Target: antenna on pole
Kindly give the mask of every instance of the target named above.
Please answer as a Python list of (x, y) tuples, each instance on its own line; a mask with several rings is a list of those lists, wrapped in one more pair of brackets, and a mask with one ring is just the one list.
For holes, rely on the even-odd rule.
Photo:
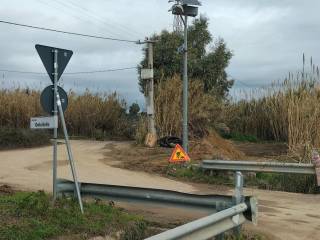
[(179, 34), (182, 34), (183, 32), (183, 23), (181, 17), (177, 15), (174, 15), (173, 26), (173, 31)]

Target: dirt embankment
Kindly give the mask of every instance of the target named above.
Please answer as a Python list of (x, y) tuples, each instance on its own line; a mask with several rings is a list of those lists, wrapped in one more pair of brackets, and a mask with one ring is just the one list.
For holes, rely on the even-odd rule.
[[(105, 152), (105, 157), (104, 162), (113, 166), (136, 171), (141, 171), (151, 173), (156, 173), (161, 174), (165, 173), (168, 165), (168, 161), (173, 150), (174, 149), (157, 147), (153, 148), (149, 148), (142, 146), (138, 146), (131, 142), (127, 142), (120, 145), (114, 142), (106, 145), (107, 152)], [(193, 161), (198, 161), (206, 159), (217, 159), (240, 160), (245, 158), (245, 154), (234, 146), (231, 141), (225, 140), (215, 133), (213, 133), (204, 139), (199, 141), (195, 140), (190, 140), (190, 156)]]

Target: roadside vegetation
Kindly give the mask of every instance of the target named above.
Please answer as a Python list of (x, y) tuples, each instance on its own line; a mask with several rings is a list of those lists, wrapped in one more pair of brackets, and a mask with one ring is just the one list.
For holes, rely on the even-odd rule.
[[(102, 237), (107, 239), (122, 240), (141, 240), (171, 228), (181, 225), (182, 223), (157, 222), (145, 220), (143, 217), (128, 213), (121, 209), (115, 207), (113, 203), (99, 200), (88, 200), (84, 202), (85, 213), (81, 214), (77, 200), (70, 198), (59, 198), (53, 207), (51, 200), (51, 196), (41, 191), (37, 192), (15, 192), (8, 186), (4, 185), (0, 186), (0, 240), (7, 240), (15, 239), (24, 240), (61, 239), (71, 239), (76, 240), (88, 239), (96, 237)], [(264, 240), (263, 236), (258, 235), (250, 232), (244, 231), (239, 239), (248, 240)], [(229, 232), (226, 237), (230, 240), (237, 239)]]
[[(243, 160), (247, 157), (233, 145), (232, 141), (257, 143), (265, 141), (272, 142), (280, 142), (286, 145), (286, 153), (273, 158), (280, 161), (311, 162), (311, 150), (320, 146), (320, 108), (318, 103), (320, 99), (320, 77), (319, 70), (310, 59), (310, 68), (303, 57), (303, 71), (296, 74), (290, 73), (287, 78), (264, 88), (244, 92), (245, 98), (237, 101), (230, 99), (228, 93), (234, 81), (227, 76), (226, 70), (233, 55), (223, 40), (211, 34), (208, 29), (209, 20), (203, 16), (192, 23), (189, 30), (190, 77), (189, 86), (189, 113), (190, 155), (193, 160), (198, 161), (204, 159)], [(121, 162), (121, 167), (132, 169), (139, 169), (143, 166), (144, 171), (164, 173), (168, 164), (166, 160), (169, 153), (158, 149), (146, 153), (140, 145), (144, 142), (147, 131), (146, 113), (140, 112), (140, 106), (135, 103), (130, 106), (116, 93), (94, 93), (87, 90), (81, 94), (69, 91), (69, 106), (65, 114), (67, 127), (71, 136), (102, 140), (110, 139), (121, 140), (134, 140), (138, 144), (129, 152), (136, 152), (139, 160), (126, 162), (127, 155), (122, 158), (120, 152), (115, 157)], [(174, 136), (181, 137), (182, 95), (181, 66), (182, 54), (176, 52), (183, 42), (182, 36), (174, 32), (163, 31), (151, 38), (158, 39), (154, 48), (155, 86), (155, 120), (158, 137)], [(44, 115), (39, 102), (40, 91), (28, 89), (0, 89), (0, 148), (23, 147), (49, 143), (49, 138), (44, 132), (25, 130), (29, 128), (29, 122), (31, 117)], [(314, 181), (311, 177), (265, 174), (257, 174), (252, 184), (266, 189), (306, 192), (314, 192), (310, 187)], [(201, 178), (198, 172), (191, 174), (187, 168), (176, 174), (179, 178), (186, 174), (190, 179)], [(145, 93), (145, 82), (139, 79), (141, 93)], [(158, 150), (162, 154), (161, 158), (154, 162), (148, 160), (156, 158)], [(146, 56), (140, 65), (146, 67)], [(229, 140), (223, 141), (216, 133)], [(208, 179), (205, 174), (201, 172), (203, 178)]]
[[(311, 194), (320, 193), (320, 189), (317, 185), (316, 178), (315, 176), (305, 175), (288, 174), (268, 173), (257, 173), (256, 175), (248, 174), (244, 174), (244, 183), (245, 187), (252, 187), (260, 189), (280, 191), (290, 192), (303, 193)], [(186, 166), (180, 165), (168, 165), (166, 174), (171, 177), (186, 181), (201, 183), (205, 183), (217, 185), (230, 186), (234, 187), (234, 177), (233, 173), (225, 171), (226, 172), (220, 171), (204, 171), (191, 165)]]
[(231, 131), (245, 135), (250, 135), (262, 140), (285, 142), (288, 147), (288, 152), (291, 161), (304, 162), (311, 162), (311, 149), (320, 147), (320, 136), (319, 125), (320, 109), (319, 105), (320, 95), (320, 81), (319, 68), (313, 64), (311, 57), (310, 62), (310, 67), (308, 71), (305, 61), (305, 57), (303, 57), (303, 71), (295, 74), (291, 73), (285, 79), (266, 87), (245, 92), (243, 100), (230, 102), (224, 109), (224, 122), (230, 127)]
[(147, 224), (142, 217), (129, 214), (105, 202), (99, 201), (84, 203), (85, 214), (81, 214), (77, 201), (71, 199), (63, 198), (59, 199), (54, 206), (52, 206), (51, 197), (43, 192), (30, 193), (28, 192), (11, 192), (9, 187), (6, 192), (0, 193), (0, 240), (6, 240), (13, 239), (26, 240), (55, 239), (58, 237), (66, 237), (63, 239), (87, 239), (94, 236), (113, 237), (115, 239), (132, 240), (143, 239), (147, 226)]
[[(67, 127), (70, 135), (84, 137), (101, 140), (108, 139), (132, 139), (134, 135), (137, 116), (137, 105), (133, 104), (134, 106), (128, 114), (127, 109), (126, 102), (119, 97), (117, 93), (91, 93), (88, 89), (85, 93), (78, 95), (73, 92), (69, 92), (69, 105), (65, 114)], [(31, 146), (44, 142), (48, 143), (48, 136), (42, 131), (29, 129), (31, 117), (44, 116), (49, 115), (44, 113), (40, 105), (40, 92), (35, 90), (25, 89), (0, 89), (0, 124), (1, 128), (0, 135), (0, 148), (12, 147)]]
[(29, 129), (16, 128), (8, 128), (4, 127), (6, 128), (0, 128), (0, 150), (4, 150), (16, 148), (21, 148), (39, 146), (44, 146), (50, 144), (50, 136), (48, 132), (46, 131), (33, 131)]

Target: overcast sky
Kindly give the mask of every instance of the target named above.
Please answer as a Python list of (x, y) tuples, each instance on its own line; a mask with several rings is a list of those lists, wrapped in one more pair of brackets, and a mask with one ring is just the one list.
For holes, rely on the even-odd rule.
[[(290, 71), (294, 72), (302, 68), (302, 54), (305, 53), (307, 57), (313, 56), (314, 61), (317, 65), (320, 59), (319, 42), (320, 33), (319, 24), (320, 17), (319, 13), (320, 5), (320, 0), (236, 0), (202, 0), (202, 6), (199, 11), (210, 19), (210, 30), (215, 39), (223, 37), (234, 54), (228, 72), (229, 76), (236, 80), (235, 89), (250, 86), (259, 86), (283, 78)], [(134, 40), (142, 39), (164, 29), (172, 30), (173, 17), (168, 11), (170, 5), (167, 0), (93, 0), (89, 1), (81, 0), (1, 0), (0, 9), (0, 20), (10, 21), (68, 31)], [(117, 42), (85, 38), (22, 28), (0, 24), (0, 69), (41, 72), (45, 71), (34, 47), (35, 43), (73, 50), (74, 54), (65, 72), (89, 71), (114, 68), (133, 67), (137, 65), (142, 57), (142, 46), (131, 43)], [(63, 76), (62, 83), (66, 89), (71, 88), (81, 92), (86, 88), (96, 91), (103, 91), (110, 92), (115, 90), (130, 102), (136, 101), (143, 104), (143, 96), (139, 93), (136, 69), (126, 71), (96, 74)], [(49, 78), (45, 75), (40, 75), (9, 73), (1, 73), (1, 86), (28, 86), (41, 89), (50, 84)]]

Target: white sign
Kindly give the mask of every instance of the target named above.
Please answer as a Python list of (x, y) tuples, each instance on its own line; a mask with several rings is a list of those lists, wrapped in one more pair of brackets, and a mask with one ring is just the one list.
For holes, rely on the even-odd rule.
[(141, 69), (141, 79), (144, 80), (151, 79), (155, 76), (154, 75), (153, 69)]
[(31, 118), (30, 124), (30, 128), (33, 129), (51, 129), (58, 128), (58, 120), (57, 116), (54, 116), (50, 117), (39, 117)]

